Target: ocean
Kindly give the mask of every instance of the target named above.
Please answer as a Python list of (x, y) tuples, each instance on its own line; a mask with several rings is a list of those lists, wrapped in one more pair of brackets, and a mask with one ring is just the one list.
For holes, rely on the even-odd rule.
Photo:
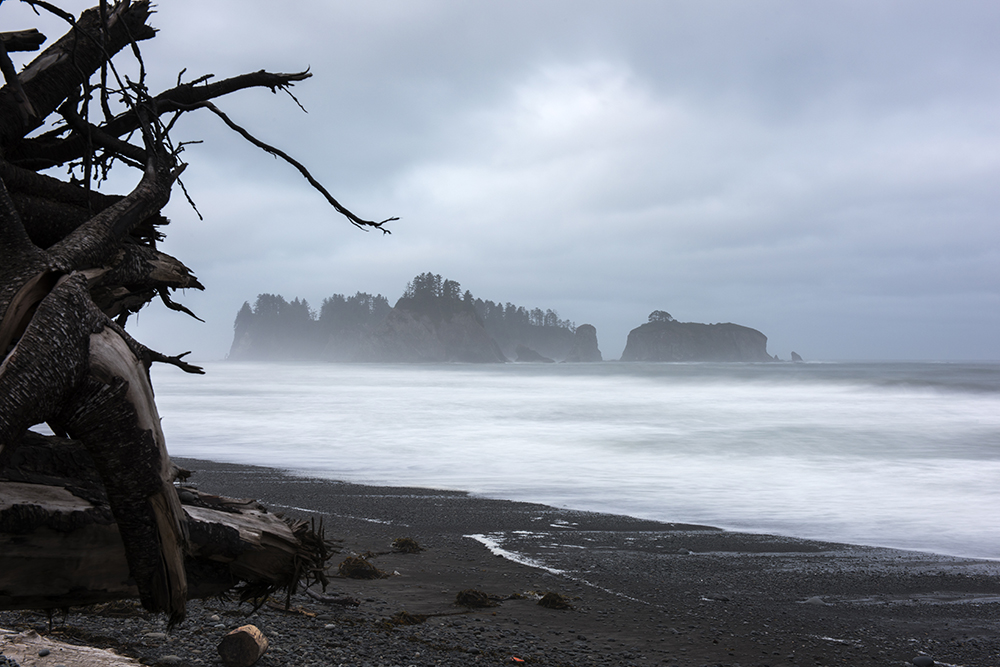
[(862, 363), (684, 364), (644, 363), (460, 365), (298, 364), (216, 362), (206, 364), (207, 376), (190, 376), (170, 367), (155, 366), (152, 380), (171, 455), (282, 468), (295, 474), (370, 484), (465, 490), (478, 495), (676, 522), (698, 523), (738, 530), (1000, 560), (1000, 363)]

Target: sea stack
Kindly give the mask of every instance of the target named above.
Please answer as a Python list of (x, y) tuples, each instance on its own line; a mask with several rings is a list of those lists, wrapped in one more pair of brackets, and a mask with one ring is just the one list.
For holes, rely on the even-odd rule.
[(576, 328), (571, 349), (564, 361), (569, 362), (598, 362), (603, 360), (598, 344), (596, 329), (593, 325), (587, 324), (582, 324)]
[(678, 322), (664, 311), (655, 311), (650, 314), (648, 322), (632, 330), (629, 334), (626, 347), (621, 357), (621, 361), (653, 361), (676, 362), (701, 361), (730, 362), (769, 362), (774, 360), (767, 352), (767, 337), (755, 329), (731, 323), (710, 324)]

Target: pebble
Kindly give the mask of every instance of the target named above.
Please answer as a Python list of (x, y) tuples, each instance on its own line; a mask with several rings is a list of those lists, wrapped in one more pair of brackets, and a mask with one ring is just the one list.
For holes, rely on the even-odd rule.
[(912, 664), (918, 667), (932, 667), (936, 664), (934, 660), (928, 656), (924, 655), (915, 657), (911, 660)]
[(166, 633), (158, 632), (149, 632), (144, 635), (145, 639), (154, 640), (158, 640), (162, 641), (167, 639)]
[(171, 665), (180, 664), (182, 661), (180, 657), (176, 655), (166, 655), (160, 657), (158, 662), (161, 664)]
[(50, 654), (50, 650), (46, 648), (43, 648), (38, 651), (38, 656), (43, 657), (47, 656)]

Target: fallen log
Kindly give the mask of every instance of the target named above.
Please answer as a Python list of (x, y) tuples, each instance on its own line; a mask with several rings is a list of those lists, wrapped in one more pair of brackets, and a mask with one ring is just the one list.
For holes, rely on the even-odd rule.
[[(67, 667), (134, 667), (144, 664), (137, 660), (123, 656), (111, 650), (75, 645), (40, 636), (33, 629), (18, 633), (0, 628), (0, 656), (6, 656), (9, 660), (23, 666), (45, 664), (53, 665), (61, 664)], [(46, 662), (38, 659), (47, 657)], [(4, 664), (0, 659), (0, 665)]]
[(225, 636), (217, 648), (219, 654), (226, 667), (251, 667), (267, 650), (270, 644), (263, 633), (254, 625), (244, 625), (232, 631)]
[[(29, 433), (0, 473), (0, 610), (62, 608), (136, 597), (140, 594), (131, 576), (124, 547), (98, 475), (85, 448), (72, 440)], [(231, 499), (204, 493), (192, 486), (174, 486), (185, 517), (191, 546), (184, 563), (190, 598), (214, 596), (235, 588), (244, 599), (262, 599), (279, 588), (292, 593), (300, 581), (325, 583), (323, 568), (331, 552), (320, 531), (306, 522), (285, 519), (271, 513), (255, 501)], [(174, 475), (179, 481), (187, 472), (175, 468)]]

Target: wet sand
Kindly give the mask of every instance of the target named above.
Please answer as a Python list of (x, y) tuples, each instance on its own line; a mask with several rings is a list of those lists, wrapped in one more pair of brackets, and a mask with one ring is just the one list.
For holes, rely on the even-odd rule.
[[(288, 476), (277, 470), (178, 458), (176, 463), (197, 472), (189, 481), (204, 491), (238, 497), (255, 497), (274, 511), (304, 518), (323, 519), (328, 538), (338, 539), (342, 552), (331, 560), (332, 569), (349, 553), (387, 552), (393, 539), (410, 536), (426, 549), (418, 554), (384, 553), (371, 561), (394, 576), (378, 580), (333, 579), (326, 595), (355, 597), (360, 606), (330, 605), (299, 593), (292, 602), (317, 616), (287, 614), (266, 608), (250, 619), (272, 635), (272, 648), (258, 664), (442, 665), (489, 664), (590, 665), (906, 665), (919, 655), (929, 655), (937, 664), (982, 667), (1000, 664), (1000, 562), (724, 531), (710, 527), (663, 523), (514, 502), (476, 498), (460, 492), (368, 486)], [(215, 664), (214, 646), (228, 626), (248, 622), (234, 606), (208, 600), (190, 603), (189, 621), (159, 644), (148, 639), (150, 618), (107, 641), (155, 665), (168, 650), (184, 664)], [(71, 615), (61, 632), (82, 641), (112, 634), (106, 616)], [(473, 588), (498, 597), (524, 596), (472, 611), (455, 605), (457, 592)], [(535, 595), (553, 590), (570, 599), (572, 609), (560, 610), (539, 606)], [(402, 611), (428, 618), (417, 625), (394, 625), (385, 621)], [(18, 622), (10, 614), (0, 617), (0, 625)]]
[[(917, 552), (843, 545), (565, 510), (532, 504), (477, 498), (458, 492), (376, 487), (291, 477), (272, 470), (183, 459), (180, 464), (199, 472), (192, 478), (201, 488), (230, 495), (252, 495), (277, 511), (324, 518), (329, 535), (343, 540), (344, 551), (385, 551), (394, 537), (412, 537), (428, 549), (417, 555), (384, 555), (375, 561), (382, 569), (399, 572), (401, 576), (375, 581), (334, 580), (336, 590), (369, 600), (375, 614), (389, 615), (403, 609), (416, 614), (453, 613), (456, 592), (470, 587), (497, 595), (554, 590), (574, 599), (572, 611), (547, 610), (531, 600), (510, 600), (482, 615), (492, 627), (534, 626), (543, 643), (577, 650), (580, 664), (604, 662), (609, 653), (636, 664), (673, 664), (864, 665), (906, 664), (922, 653), (943, 664), (1000, 665), (1000, 562), (962, 559)], [(530, 558), (560, 574), (497, 557), (471, 534), (503, 539), (502, 548)]]

